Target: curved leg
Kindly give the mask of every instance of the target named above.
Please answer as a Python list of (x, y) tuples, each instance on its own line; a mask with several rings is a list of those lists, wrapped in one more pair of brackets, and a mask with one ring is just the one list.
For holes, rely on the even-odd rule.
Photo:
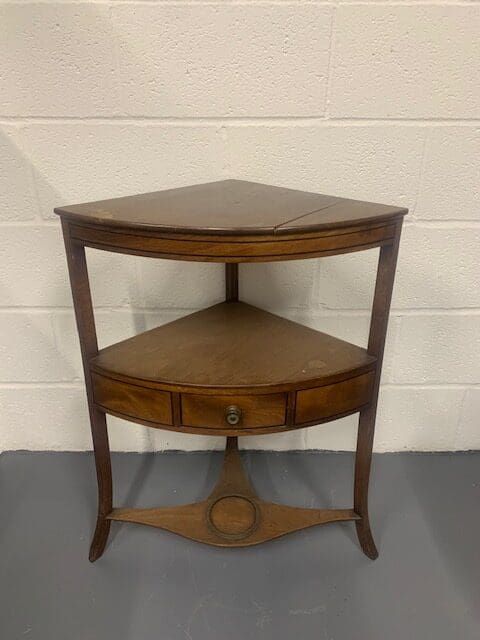
[(106, 519), (99, 514), (97, 520), (95, 531), (92, 540), (89, 553), (89, 561), (93, 563), (103, 554), (109, 534), (111, 521)]
[(112, 512), (112, 479), (110, 453), (109, 447), (107, 427), (105, 414), (93, 407), (90, 414), (91, 421), (98, 489), (98, 510), (96, 526), (90, 548), (89, 559), (92, 563), (99, 558), (104, 552), (110, 529), (110, 525), (111, 521), (106, 518)]
[(62, 225), (74, 307), (80, 343), (91, 426), (98, 488), (98, 504), (97, 523), (90, 549), (89, 558), (92, 562), (99, 558), (104, 551), (110, 528), (110, 521), (105, 518), (112, 510), (112, 483), (111, 466), (106, 417), (94, 404), (89, 361), (98, 353), (98, 347), (85, 252), (84, 246), (75, 242), (72, 238), (69, 222), (62, 219)]
[(361, 547), (365, 554), (372, 560), (378, 558), (378, 553), (370, 527), (368, 509), (368, 489), (371, 464), (373, 440), (375, 421), (375, 410), (371, 407), (360, 412), (355, 465), (354, 510), (361, 518), (355, 522), (357, 533)]
[(390, 244), (381, 247), (379, 257), (368, 344), (368, 352), (376, 357), (377, 361), (375, 380), (370, 405), (360, 412), (357, 442), (355, 469), (354, 502), (354, 511), (361, 517), (356, 523), (357, 533), (362, 550), (370, 558), (375, 560), (378, 556), (378, 552), (374, 542), (369, 522), (368, 507), (368, 491), (377, 404), (381, 371), (393, 285), (401, 231), (402, 220), (396, 224), (395, 233)]

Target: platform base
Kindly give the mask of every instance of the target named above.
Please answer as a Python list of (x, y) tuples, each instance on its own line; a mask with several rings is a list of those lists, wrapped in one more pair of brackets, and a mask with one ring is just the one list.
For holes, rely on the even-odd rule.
[(258, 497), (245, 473), (239, 454), (237, 437), (228, 437), (223, 467), (218, 483), (207, 499), (196, 503), (171, 507), (140, 509), (126, 508), (113, 509), (107, 518), (111, 520), (143, 524), (170, 531), (190, 539), (212, 545), (224, 547), (238, 547), (254, 545), (279, 537), (288, 533), (321, 524), (338, 521), (362, 520), (352, 509), (314, 509), (286, 506), (264, 501)]

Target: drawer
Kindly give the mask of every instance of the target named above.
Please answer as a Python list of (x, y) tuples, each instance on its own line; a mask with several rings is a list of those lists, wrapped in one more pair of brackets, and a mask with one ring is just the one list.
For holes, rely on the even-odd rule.
[(181, 394), (181, 406), (182, 424), (191, 427), (237, 429), (280, 426), (286, 423), (287, 394), (252, 395), (248, 396), (214, 396), (191, 394)]
[(95, 402), (108, 412), (108, 411), (150, 422), (168, 425), (173, 425), (171, 396), (169, 392), (141, 387), (105, 377), (96, 373), (92, 373), (93, 390)]
[(369, 402), (373, 388), (374, 372), (372, 371), (365, 374), (337, 383), (305, 390), (297, 392), (295, 415), (295, 424), (303, 424), (323, 420), (344, 413), (354, 411)]

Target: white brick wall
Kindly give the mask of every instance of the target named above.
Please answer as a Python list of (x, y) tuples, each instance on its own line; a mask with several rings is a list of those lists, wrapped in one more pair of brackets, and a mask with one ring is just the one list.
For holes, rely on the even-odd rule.
[[(480, 87), (480, 2), (404, 0), (246, 1), (134, 1), (0, 2), (0, 449), (88, 450), (90, 441), (78, 346), (59, 224), (51, 209), (57, 205), (232, 177), (408, 206), (387, 345), (376, 441), (377, 450), (444, 450), (480, 448)], [(222, 266), (159, 261), (88, 251), (100, 344), (106, 345), (219, 300), (223, 289)], [(377, 252), (368, 253), (284, 264), (241, 265), (241, 294), (245, 299), (308, 325), (365, 345)], [(325, 426), (243, 441), (250, 447), (353, 449), (356, 420), (350, 417)], [(222, 447), (222, 440), (156, 431), (110, 419), (112, 448), (119, 450)]]

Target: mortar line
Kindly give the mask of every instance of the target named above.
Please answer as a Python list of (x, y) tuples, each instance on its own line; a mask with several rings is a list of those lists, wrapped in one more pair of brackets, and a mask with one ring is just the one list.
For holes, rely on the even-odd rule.
[[(480, 307), (455, 307), (395, 308), (391, 307), (391, 316), (398, 318), (410, 316), (417, 317), (425, 316), (429, 317), (476, 316), (480, 314)], [(310, 314), (312, 318), (327, 318), (339, 316), (354, 317), (370, 317), (370, 309), (353, 308), (309, 307), (302, 306), (278, 307), (271, 306), (272, 313), (300, 312)], [(95, 305), (95, 312), (131, 313), (162, 314), (190, 313), (200, 310), (205, 307), (147, 307), (124, 305), (109, 306)], [(73, 306), (32, 306), (12, 305), (0, 307), (0, 313), (41, 313), (73, 314)]]
[(424, 176), (426, 165), (426, 155), (428, 136), (428, 131), (423, 131), (423, 137), (421, 155), (420, 169), (418, 179), (417, 187), (415, 191), (415, 194), (411, 212), (412, 216), (412, 222), (417, 220), (416, 215), (418, 200), (422, 191), (423, 186), (424, 182)]
[[(377, 6), (393, 7), (398, 6), (429, 7), (446, 6), (473, 7), (471, 0), (371, 0), (367, 1), (357, 0), (352, 1), (338, 0), (229, 0), (229, 6), (287, 6), (291, 7), (304, 6), (315, 6), (328, 7), (335, 5), (349, 7), (364, 6), (368, 7)], [(117, 0), (113, 2), (109, 0), (52, 0), (48, 4), (65, 5), (85, 5), (83, 4), (122, 6), (167, 6), (171, 7), (206, 6), (224, 6), (224, 0)], [(20, 5), (26, 6), (34, 4), (47, 4), (34, 0), (27, 2), (20, 0), (10, 0), (6, 4), (19, 6)]]
[(402, 118), (384, 117), (327, 117), (322, 114), (302, 116), (291, 115), (283, 116), (167, 116), (141, 115), (120, 115), (98, 116), (20, 115), (10, 116), (0, 114), (0, 124), (42, 124), (46, 123), (55, 124), (83, 123), (88, 124), (124, 124), (147, 125), (156, 124), (175, 127), (204, 125), (213, 127), (224, 123), (234, 126), (252, 126), (265, 124), (272, 126), (290, 126), (294, 123), (299, 126), (383, 126), (387, 124), (393, 126), (480, 126), (480, 118), (406, 117)]
[(458, 446), (460, 430), (461, 428), (463, 411), (467, 395), (469, 389), (465, 388), (460, 401), (460, 405), (456, 423), (453, 444), (455, 449)]
[(329, 48), (329, 53), (327, 65), (327, 83), (325, 101), (325, 115), (329, 120), (330, 116), (330, 100), (332, 79), (333, 57), (334, 34), (335, 30), (337, 14), (337, 5), (335, 4), (332, 11), (330, 27), (329, 40), (330, 45)]

